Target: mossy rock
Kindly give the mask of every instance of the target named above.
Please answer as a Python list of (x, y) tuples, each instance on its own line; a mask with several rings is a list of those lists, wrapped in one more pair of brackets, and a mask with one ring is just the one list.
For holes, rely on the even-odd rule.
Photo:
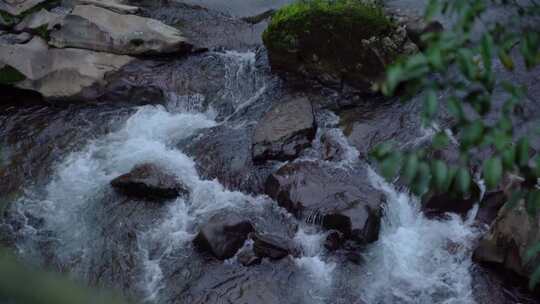
[(9, 85), (25, 80), (26, 78), (24, 75), (14, 68), (10, 66), (7, 65), (0, 68), (0, 84)]
[(385, 67), (399, 55), (399, 50), (403, 41), (395, 43), (394, 38), (397, 27), (385, 14), (382, 8), (378, 5), (357, 0), (309, 0), (295, 3), (284, 7), (276, 12), (263, 35), (263, 41), (268, 50), (269, 58), (273, 69), (291, 72), (332, 85), (340, 85), (344, 82), (363, 90), (368, 90), (384, 73)]

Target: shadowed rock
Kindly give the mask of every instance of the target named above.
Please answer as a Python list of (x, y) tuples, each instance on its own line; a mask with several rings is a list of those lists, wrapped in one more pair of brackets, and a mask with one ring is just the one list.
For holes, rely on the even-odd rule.
[(298, 156), (303, 149), (310, 146), (316, 132), (316, 127), (311, 103), (306, 97), (295, 99), (276, 105), (263, 117), (262, 121), (258, 124), (253, 137), (253, 160), (256, 162), (263, 162), (269, 160), (291, 160)]
[(250, 238), (253, 240), (253, 248), (255, 255), (262, 258), (267, 257), (274, 260), (281, 259), (285, 257), (291, 253), (292, 247), (290, 241), (277, 235), (253, 233)]
[(360, 243), (369, 243), (377, 240), (380, 226), (380, 206), (382, 202), (382, 195), (365, 182), (365, 176), (360, 172), (328, 166), (316, 162), (305, 161), (285, 165), (269, 177), (266, 184), (266, 193), (277, 201), (280, 206), (286, 209), (297, 217), (302, 218), (309, 223), (321, 224), (325, 229), (334, 229), (343, 233), (346, 238), (352, 239)]
[(242, 246), (247, 238), (249, 233), (253, 231), (253, 227), (251, 223), (237, 214), (228, 212), (218, 214), (210, 218), (208, 222), (201, 227), (199, 233), (193, 241), (196, 248), (200, 251), (210, 253), (218, 259), (223, 260), (233, 257)]
[(180, 183), (175, 176), (164, 171), (155, 165), (151, 164), (144, 164), (137, 166), (128, 173), (120, 176), (111, 181), (111, 186), (120, 192), (128, 196), (150, 200), (164, 200), (173, 199), (180, 196), (187, 195), (188, 191), (185, 186)]

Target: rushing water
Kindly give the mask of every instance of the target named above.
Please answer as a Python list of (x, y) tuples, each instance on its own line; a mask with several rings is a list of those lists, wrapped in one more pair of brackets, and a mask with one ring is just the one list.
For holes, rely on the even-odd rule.
[[(11, 130), (15, 139), (9, 149), (25, 148), (25, 135), (35, 140), (32, 144), (65, 142), (64, 146), (51, 148), (36, 164), (32, 155), (12, 157), (11, 163), (22, 162), (21, 171), (39, 165), (49, 174), (29, 175), (8, 211), (8, 222), (14, 226), (17, 252), (26, 261), (68, 273), (85, 283), (116, 288), (147, 303), (234, 303), (252, 288), (268, 290), (264, 303), (319, 303), (338, 304), (443, 303), (462, 304), (474, 303), (471, 251), (479, 232), (473, 225), (473, 213), (466, 220), (454, 215), (445, 220), (428, 219), (422, 213), (416, 198), (386, 182), (362, 160), (359, 151), (350, 144), (339, 125), (340, 117), (326, 109), (317, 109), (316, 117), (319, 128), (311, 149), (303, 153), (302, 160), (343, 168), (361, 167), (368, 171), (366, 182), (386, 196), (380, 239), (360, 253), (365, 261), (358, 266), (328, 252), (323, 246), (327, 233), (318, 227), (298, 221), (264, 195), (253, 195), (227, 189), (216, 179), (202, 178), (196, 162), (178, 143), (196, 141), (205, 131), (223, 127), (239, 130), (256, 125), (258, 117), (252, 113), (266, 111), (280, 85), (274, 78), (265, 74), (266, 63), (259, 62), (255, 52), (226, 51), (198, 55), (194, 62), (213, 62), (209, 69), (223, 70), (223, 78), (212, 100), (202, 92), (183, 94), (179, 88), (183, 78), (159, 79), (166, 90), (167, 104), (132, 107), (128, 111), (118, 108), (76, 108), (54, 114), (27, 113), (21, 110), (12, 116), (21, 120)], [(246, 216), (260, 229), (286, 235), (298, 246), (301, 255), (278, 262), (268, 262), (249, 268), (241, 266), (235, 257), (222, 263), (205, 260), (190, 246), (200, 224), (223, 209), (233, 210)], [(192, 192), (188, 199), (179, 198), (160, 207), (144, 202), (126, 201), (109, 187), (110, 180), (131, 170), (136, 164), (156, 163), (174, 173)], [(225, 4), (219, 1), (191, 1), (229, 10), (238, 15), (248, 15), (289, 1), (265, 1), (254, 3), (250, 9), (240, 14), (244, 0)], [(323, 160), (322, 135), (332, 138), (342, 152), (336, 159)], [(405, 133), (406, 145), (415, 145), (433, 135), (407, 126), (406, 130), (391, 130)], [(74, 121), (84, 126), (67, 127)], [(250, 285), (249, 278), (262, 284)], [(183, 74), (185, 70), (174, 71), (170, 74)], [(6, 127), (11, 121), (4, 117)]]

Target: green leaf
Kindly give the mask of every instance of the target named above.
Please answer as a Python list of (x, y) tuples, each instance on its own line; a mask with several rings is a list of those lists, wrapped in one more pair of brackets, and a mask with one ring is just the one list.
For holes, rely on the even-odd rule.
[(372, 156), (377, 160), (381, 160), (388, 156), (394, 149), (393, 146), (394, 145), (390, 142), (384, 142), (375, 146), (371, 153)]
[(419, 160), (416, 154), (411, 154), (406, 157), (403, 168), (402, 169), (402, 176), (405, 182), (408, 184), (412, 183), (417, 174), (419, 166)]
[(536, 190), (529, 192), (529, 193), (527, 197), (527, 203), (526, 207), (528, 214), (532, 217), (536, 217), (537, 213), (540, 208), (540, 190)]
[(528, 164), (529, 160), (529, 150), (530, 146), (529, 141), (527, 138), (523, 138), (518, 141), (516, 150), (516, 154), (517, 162), (520, 167), (524, 167)]
[(538, 266), (535, 271), (534, 271), (530, 277), (529, 285), (529, 289), (532, 290), (533, 290), (540, 281), (540, 266)]
[(435, 91), (433, 90), (428, 90), (424, 102), (424, 108), (423, 110), (424, 114), (428, 121), (432, 120), (436, 114), (437, 113), (438, 105), (437, 96)]
[(461, 137), (461, 143), (463, 147), (467, 148), (476, 144), (480, 142), (482, 138), (482, 136), (484, 132), (484, 126), (482, 122), (483, 121), (477, 120), (466, 126), (462, 132)]
[(466, 168), (462, 167), (461, 167), (457, 170), (455, 184), (456, 186), (456, 190), (460, 193), (464, 194), (468, 193), (470, 188), (471, 182), (471, 177), (469, 172)]
[(431, 172), (430, 168), (428, 164), (424, 162), (419, 163), (419, 168), (418, 173), (414, 182), (411, 188), (412, 192), (419, 196), (421, 196), (428, 192), (431, 179)]
[(503, 167), (507, 170), (511, 170), (514, 168), (516, 156), (516, 148), (513, 146), (509, 146), (511, 147), (507, 147), (502, 153), (501, 156), (503, 164)]
[(525, 262), (529, 262), (533, 259), (540, 254), (540, 242), (537, 242), (537, 243), (528, 248), (525, 254), (524, 260)]
[(476, 72), (476, 66), (473, 59), (473, 54), (471, 50), (462, 48), (458, 50), (457, 55), (457, 61), (459, 66), (462, 73), (467, 79), (472, 80), (475, 78)]
[(493, 39), (489, 33), (489, 32), (484, 34), (481, 40), (481, 45), (480, 52), (483, 60), (484, 68), (486, 69), (486, 73), (491, 73), (492, 67), (492, 61), (494, 45)]
[(457, 97), (453, 96), (449, 98), (447, 108), (450, 114), (455, 117), (458, 121), (462, 121), (466, 118), (465, 117), (461, 101), (460, 101)]
[(498, 55), (500, 61), (507, 70), (513, 71), (514, 69), (514, 63), (512, 59), (507, 52), (499, 48)]
[(436, 15), (439, 14), (442, 8), (441, 4), (439, 0), (430, 0), (426, 8), (425, 15), (424, 13), (424, 18), (429, 21), (430, 20)]
[(488, 159), (484, 162), (483, 169), (483, 174), (484, 180), (488, 189), (494, 189), (499, 183), (502, 178), (503, 172), (503, 168), (501, 159), (497, 157), (493, 157)]
[(393, 179), (397, 174), (399, 171), (401, 164), (401, 157), (399, 153), (392, 153), (390, 156), (385, 159), (380, 163), (380, 167), (382, 176), (389, 180)]
[(432, 146), (436, 149), (442, 149), (448, 146), (450, 142), (450, 141), (447, 134), (444, 132), (438, 132), (434, 137), (432, 142)]
[(433, 162), (432, 169), (433, 182), (437, 190), (442, 191), (444, 191), (444, 189), (447, 183), (448, 173), (448, 168), (446, 164), (442, 161), (441, 160), (437, 160)]

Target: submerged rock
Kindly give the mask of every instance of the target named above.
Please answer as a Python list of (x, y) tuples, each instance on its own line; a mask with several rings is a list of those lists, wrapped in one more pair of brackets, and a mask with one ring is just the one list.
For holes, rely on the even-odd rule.
[(289, 5), (276, 12), (263, 36), (264, 43), (267, 48), (271, 66), (276, 70), (288, 72), (310, 78), (327, 85), (339, 88), (346, 84), (364, 92), (370, 91), (372, 86), (384, 77), (385, 68), (401, 55), (415, 52), (418, 48), (408, 39), (405, 29), (392, 23), (380, 7), (360, 1), (334, 0), (300, 2)]
[(346, 238), (355, 240), (360, 243), (369, 243), (378, 239), (380, 224), (382, 195), (369, 185), (360, 171), (349, 171), (348, 169), (333, 167), (316, 162), (304, 161), (296, 163), (291, 163), (282, 167), (268, 178), (266, 185), (266, 193), (277, 201), (280, 206), (286, 209), (297, 217), (305, 219), (309, 223), (321, 224), (324, 228), (337, 230), (344, 234)]
[(11, 71), (1, 70), (0, 80), (8, 77), (10, 81), (2, 82), (2, 84), (11, 84), (18, 88), (35, 91), (41, 94), (45, 99), (54, 100), (84, 100), (93, 99), (103, 94), (104, 88), (107, 83), (105, 78), (108, 74), (119, 71), (123, 67), (134, 59), (130, 57), (76, 49), (52, 49), (48, 47), (45, 41), (38, 37), (34, 37), (30, 42), (23, 44), (0, 44), (0, 63), (10, 67)]
[(111, 186), (120, 192), (128, 196), (150, 200), (161, 200), (174, 199), (180, 196), (184, 196), (189, 193), (185, 186), (179, 182), (176, 176), (164, 171), (164, 169), (152, 164), (143, 164), (135, 167), (128, 173), (120, 176), (111, 181)]
[(490, 231), (480, 242), (474, 253), (473, 258), (477, 261), (500, 266), (506, 270), (523, 277), (530, 277), (536, 264), (538, 266), (539, 258), (527, 260), (526, 255), (529, 248), (540, 241), (540, 218), (529, 215), (522, 201), (516, 207), (512, 208), (505, 207), (501, 208), (492, 226)]
[(63, 26), (58, 30), (51, 32), (50, 44), (59, 48), (78, 48), (127, 55), (149, 55), (173, 53), (185, 53), (191, 50), (191, 45), (179, 30), (164, 24), (160, 21), (134, 15), (122, 15), (101, 7), (90, 5), (78, 5), (73, 10), (64, 20)]
[(253, 242), (253, 248), (255, 255), (262, 258), (266, 257), (274, 260), (281, 259), (287, 256), (292, 253), (292, 246), (289, 240), (276, 235), (268, 234), (264, 234), (254, 233), (250, 235)]
[(193, 241), (196, 248), (201, 251), (210, 253), (220, 260), (224, 260), (233, 257), (244, 244), (249, 234), (254, 231), (252, 224), (247, 220), (235, 213), (226, 212), (215, 215), (209, 219), (207, 223), (201, 226), (199, 233)]
[(258, 124), (253, 137), (253, 160), (256, 162), (263, 162), (269, 160), (291, 160), (298, 156), (303, 149), (310, 146), (316, 132), (316, 126), (311, 103), (307, 98), (303, 97), (278, 104), (269, 111)]

